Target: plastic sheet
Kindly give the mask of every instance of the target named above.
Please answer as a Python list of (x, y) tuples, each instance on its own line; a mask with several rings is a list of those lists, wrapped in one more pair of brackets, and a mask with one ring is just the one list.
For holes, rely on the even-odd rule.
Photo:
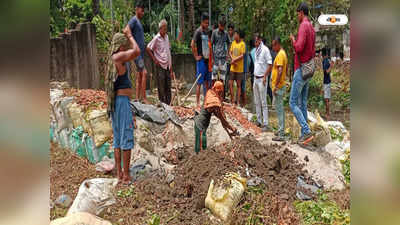
[(113, 195), (113, 190), (118, 183), (118, 179), (98, 178), (85, 180), (82, 184), (79, 189), (77, 196), (74, 201), (72, 205), (68, 211), (67, 216), (69, 216), (74, 213), (81, 212), (85, 212), (90, 213), (94, 215), (99, 215), (106, 207), (116, 203), (115, 197)]
[(135, 101), (130, 101), (132, 109), (136, 115), (148, 121), (153, 122), (160, 124), (164, 124), (166, 123), (168, 119), (168, 115), (164, 112), (162, 108), (158, 108), (152, 105), (143, 104), (139, 102)]

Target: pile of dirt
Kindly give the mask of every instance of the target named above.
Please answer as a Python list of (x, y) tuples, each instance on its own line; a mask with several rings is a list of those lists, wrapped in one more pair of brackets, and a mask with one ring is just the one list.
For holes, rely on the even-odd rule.
[(297, 176), (305, 175), (301, 165), (296, 162), (294, 154), (278, 145), (272, 146), (263, 146), (252, 136), (246, 136), (231, 143), (219, 146), (196, 154), (192, 153), (193, 149), (180, 148), (173, 153), (175, 157), (170, 162), (178, 165), (174, 172), (174, 180), (168, 184), (167, 180), (156, 176), (137, 183), (137, 191), (144, 194), (146, 201), (138, 204), (143, 205), (153, 204), (161, 207), (153, 212), (161, 216), (161, 221), (168, 219), (162, 216), (167, 211), (171, 211), (167, 215), (177, 215), (167, 224), (208, 224), (212, 222), (204, 207), (204, 202), (211, 179), (218, 181), (228, 172), (237, 172), (246, 178), (246, 168), (249, 169), (251, 177), (256, 176), (265, 180), (265, 185), (260, 186), (261, 194), (247, 191), (234, 214), (233, 224), (245, 224), (248, 217), (248, 210), (243, 210), (249, 202), (256, 206), (253, 210), (258, 210), (259, 203), (263, 205), (263, 211), (257, 213), (266, 217), (262, 218), (262, 224), (276, 223), (285, 221), (289, 224), (296, 224), (300, 220), (295, 214), (291, 203), (295, 200)]
[(73, 96), (76, 103), (80, 105), (86, 109), (90, 107), (91, 106), (98, 106), (104, 109), (107, 108), (107, 96), (105, 92), (100, 90), (86, 89), (78, 89), (73, 88), (69, 89), (65, 89), (64, 92), (65, 96)]
[(231, 117), (236, 119), (243, 127), (243, 128), (247, 130), (251, 129), (256, 133), (254, 134), (259, 134), (261, 133), (261, 129), (244, 117), (242, 113), (238, 108), (231, 105), (225, 104), (224, 105), (224, 112)]
[[(162, 224), (222, 224), (204, 207), (204, 202), (211, 179), (219, 182), (227, 172), (236, 172), (249, 180), (256, 177), (266, 181), (256, 186), (249, 186), (238, 205), (233, 212), (231, 224), (243, 225), (248, 223), (253, 224), (300, 224), (300, 219), (294, 210), (293, 203), (296, 199), (296, 189), (297, 177), (301, 175), (308, 178), (303, 166), (296, 161), (296, 156), (283, 145), (261, 145), (253, 136), (249, 135), (228, 143), (211, 148), (196, 154), (191, 147), (180, 147), (171, 151), (166, 159), (168, 162), (177, 165), (173, 173), (168, 175), (157, 172), (138, 180), (131, 186), (118, 185), (115, 191), (117, 202), (106, 209), (101, 217), (112, 222), (122, 225), (129, 224), (145, 224), (155, 213), (159, 216)], [(109, 177), (113, 175), (102, 175), (95, 171), (95, 167), (67, 150), (56, 148), (52, 144), (51, 157), (51, 200), (55, 200), (58, 195), (65, 193), (74, 198), (82, 181), (88, 178), (103, 177)], [(51, 220), (65, 215), (67, 209), (61, 209), (56, 207), (51, 210)], [(347, 200), (339, 195), (337, 201), (341, 207), (349, 208)]]
[(189, 108), (180, 106), (174, 106), (172, 107), (177, 115), (182, 119), (193, 118), (195, 114), (195, 112), (193, 108)]

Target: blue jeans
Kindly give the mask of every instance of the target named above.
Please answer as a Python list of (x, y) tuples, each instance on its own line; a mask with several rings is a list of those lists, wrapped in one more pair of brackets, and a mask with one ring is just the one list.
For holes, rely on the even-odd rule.
[(277, 112), (278, 122), (279, 124), (278, 133), (280, 137), (284, 137), (285, 133), (285, 114), (283, 102), (285, 91), (286, 93), (286, 87), (284, 84), (284, 86), (277, 90), (275, 96), (274, 94), (275, 102), (275, 107)]
[(302, 78), (302, 73), (300, 68), (295, 71), (291, 88), (290, 94), (290, 98), (289, 103), (291, 110), (296, 118), (298, 122), (301, 127), (301, 137), (311, 132), (309, 127), (307, 123), (307, 104), (309, 85), (309, 79), (304, 81)]

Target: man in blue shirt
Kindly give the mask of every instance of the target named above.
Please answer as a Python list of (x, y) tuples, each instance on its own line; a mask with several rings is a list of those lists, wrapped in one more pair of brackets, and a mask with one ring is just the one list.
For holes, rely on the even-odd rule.
[(326, 120), (329, 120), (329, 114), (330, 116), (329, 109), (329, 103), (331, 96), (331, 80), (330, 73), (332, 65), (331, 64), (327, 53), (327, 49), (325, 48), (323, 49), (322, 50), (323, 61), (322, 63), (324, 75), (323, 88), (324, 92), (324, 96), (326, 108)]
[(123, 31), (126, 34), (132, 35), (137, 43), (140, 49), (140, 55), (134, 60), (138, 72), (136, 80), (136, 100), (143, 100), (144, 103), (149, 104), (146, 98), (146, 92), (145, 94), (146, 86), (146, 79), (147, 71), (144, 64), (144, 55), (146, 46), (144, 39), (144, 31), (140, 19), (142, 19), (144, 15), (144, 3), (140, 0), (136, 1), (135, 16), (131, 18), (126, 26)]

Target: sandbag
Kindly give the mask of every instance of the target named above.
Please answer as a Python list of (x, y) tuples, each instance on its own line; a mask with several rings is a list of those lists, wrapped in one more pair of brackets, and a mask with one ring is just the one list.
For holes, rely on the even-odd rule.
[(54, 113), (57, 121), (57, 130), (58, 132), (66, 128), (68, 128), (72, 129), (73, 127), (72, 121), (71, 120), (68, 114), (67, 105), (71, 103), (73, 101), (73, 97), (65, 97), (67, 98), (63, 98), (60, 100), (55, 102), (53, 106)]
[(144, 119), (145, 120), (159, 124), (164, 124), (166, 123), (168, 119), (168, 115), (164, 112), (162, 108), (157, 108), (156, 106), (145, 104), (135, 101), (131, 101), (130, 103), (133, 111), (136, 115)]
[(50, 225), (112, 225), (112, 223), (101, 218), (85, 212), (76, 212), (78, 213), (74, 213), (69, 216), (57, 219), (50, 222)]
[(93, 138), (84, 133), (82, 139), (84, 140), (83, 143), (85, 147), (86, 155), (87, 159), (92, 163), (96, 163), (100, 162), (103, 158), (105, 156), (109, 156), (111, 155), (109, 151), (111, 145), (107, 142), (106, 142), (102, 145), (100, 147), (96, 147), (94, 144)]
[(82, 126), (82, 110), (80, 106), (76, 103), (70, 103), (67, 107), (68, 113), (71, 120), (74, 128), (77, 128), (78, 126)]
[(58, 90), (66, 89), (70, 88), (70, 86), (68, 82), (62, 81), (54, 81), (50, 82), (50, 89), (60, 89)]
[(57, 131), (55, 132), (56, 136), (57, 143), (63, 148), (70, 148), (70, 139), (69, 141), (70, 134), (72, 130), (69, 127), (58, 132)]
[(50, 122), (49, 131), (50, 141), (53, 142), (57, 142), (56, 136), (55, 131), (56, 133), (56, 125), (57, 125), (56, 121), (52, 120)]
[(95, 110), (91, 111), (88, 115), (88, 119), (92, 136), (96, 147), (99, 147), (112, 138), (113, 131), (111, 125), (111, 124), (107, 116), (107, 112), (104, 108), (104, 110)]
[(90, 110), (90, 109), (86, 112), (81, 111), (80, 116), (83, 129), (83, 131), (89, 134), (89, 136), (92, 136), (93, 135), (90, 126), (88, 119), (88, 115), (92, 110)]
[(331, 143), (331, 136), (329, 128), (325, 121), (321, 118), (318, 112), (315, 112), (315, 116), (317, 121), (315, 123), (311, 123), (310, 129), (315, 133), (313, 141), (312, 139), (312, 144), (317, 147), (322, 147), (326, 146), (330, 141)]
[(235, 208), (239, 202), (243, 193), (246, 188), (246, 179), (241, 177), (235, 173), (230, 173), (225, 176), (224, 180), (223, 185), (219, 186), (214, 186), (214, 181), (212, 179), (209, 187), (207, 196), (205, 200), (205, 206), (210, 209), (213, 214), (221, 219), (221, 220), (226, 221), (230, 218), (233, 208)]
[(69, 145), (71, 150), (81, 157), (86, 157), (86, 151), (84, 143), (84, 138), (83, 136), (84, 134), (82, 126), (78, 126), (78, 127), (72, 130), (70, 134), (69, 141)]
[(116, 202), (115, 198), (113, 195), (113, 190), (118, 183), (118, 179), (100, 178), (86, 179), (80, 186), (77, 196), (74, 201), (72, 205), (68, 211), (67, 216), (71, 215), (78, 212), (85, 212), (90, 213), (94, 215), (99, 215), (106, 207), (111, 205)]

